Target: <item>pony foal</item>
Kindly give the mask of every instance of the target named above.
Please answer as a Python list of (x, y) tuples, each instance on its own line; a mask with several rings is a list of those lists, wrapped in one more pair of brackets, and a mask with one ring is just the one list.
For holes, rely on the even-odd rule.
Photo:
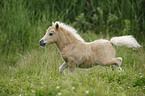
[(113, 37), (110, 41), (101, 39), (102, 40), (98, 40), (88, 43), (86, 42), (76, 33), (77, 31), (71, 27), (63, 23), (56, 21), (58, 22), (52, 23), (52, 25), (47, 30), (47, 31), (43, 38), (39, 41), (40, 45), (44, 47), (49, 44), (54, 43), (55, 43), (59, 50), (64, 62), (59, 68), (60, 73), (63, 75), (65, 75), (64, 70), (67, 68), (69, 68), (69, 74), (73, 74), (75, 67), (84, 68), (93, 67), (91, 66), (96, 65), (98, 64), (104, 66), (111, 65), (115, 66), (116, 65), (118, 66), (120, 70), (122, 70), (121, 68), (122, 58), (120, 57), (115, 57), (115, 50), (113, 46), (111, 45), (113, 44), (117, 46), (125, 46), (130, 48), (137, 49), (140, 47), (141, 47), (135, 39), (130, 34), (129, 36)]

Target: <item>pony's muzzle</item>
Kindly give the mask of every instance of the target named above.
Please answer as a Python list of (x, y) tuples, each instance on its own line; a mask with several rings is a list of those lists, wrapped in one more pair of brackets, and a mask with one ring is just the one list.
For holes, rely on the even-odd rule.
[(42, 38), (39, 42), (40, 45), (44, 47), (45, 47), (46, 43)]

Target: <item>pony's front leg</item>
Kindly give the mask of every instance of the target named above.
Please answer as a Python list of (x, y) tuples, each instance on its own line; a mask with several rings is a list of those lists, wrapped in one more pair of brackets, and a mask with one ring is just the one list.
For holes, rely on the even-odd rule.
[(74, 71), (76, 66), (75, 63), (71, 62), (69, 62), (68, 65), (68, 74), (70, 75), (74, 75)]
[(112, 71), (114, 71), (115, 67), (115, 65), (111, 65), (112, 67)]
[(64, 76), (65, 76), (65, 72), (64, 71), (68, 66), (66, 62), (64, 62), (59, 68), (59, 72)]

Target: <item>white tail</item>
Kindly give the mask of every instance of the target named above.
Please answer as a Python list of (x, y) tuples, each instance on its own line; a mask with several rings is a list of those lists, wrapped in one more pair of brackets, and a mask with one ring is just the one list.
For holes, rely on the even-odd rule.
[(111, 38), (110, 42), (117, 46), (124, 46), (129, 48), (133, 48), (131, 49), (136, 50), (141, 47), (141, 46), (132, 35), (127, 35), (129, 36), (125, 36), (115, 37)]

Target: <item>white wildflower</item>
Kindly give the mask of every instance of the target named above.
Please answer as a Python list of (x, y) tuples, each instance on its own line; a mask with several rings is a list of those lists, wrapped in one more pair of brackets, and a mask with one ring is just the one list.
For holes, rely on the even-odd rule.
[(36, 91), (32, 90), (33, 93)]
[(61, 95), (60, 91), (58, 94), (59, 95)]
[(129, 86), (128, 88), (130, 88)]
[(61, 87), (57, 86), (56, 89), (59, 89)]
[(139, 74), (141, 74), (140, 72)]
[(72, 90), (76, 89), (74, 88), (76, 87), (72, 87)]
[(87, 89), (86, 94), (89, 94), (89, 91)]
[(94, 78), (91, 79), (94, 80)]

